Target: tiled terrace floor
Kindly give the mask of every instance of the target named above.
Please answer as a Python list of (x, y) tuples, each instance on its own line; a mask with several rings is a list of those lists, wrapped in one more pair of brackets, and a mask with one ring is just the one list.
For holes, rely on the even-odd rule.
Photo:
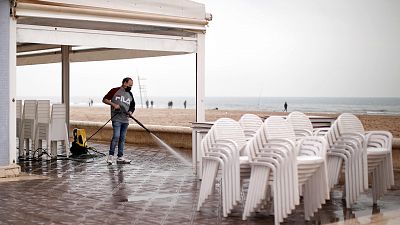
[[(147, 147), (127, 146), (125, 156), (133, 160), (131, 165), (117, 165), (107, 166), (104, 157), (89, 163), (83, 163), (74, 161), (26, 162), (19, 163), (25, 173), (19, 178), (0, 180), (0, 224), (142, 224), (273, 224), (273, 216), (269, 216), (264, 212), (253, 215), (246, 221), (241, 220), (242, 207), (241, 203), (228, 218), (221, 216), (218, 185), (215, 193), (205, 204), (200, 213), (195, 210), (200, 182), (194, 176), (190, 167), (185, 166), (160, 148)], [(396, 174), (397, 185), (387, 193), (377, 207), (372, 207), (372, 200), (369, 193), (363, 195), (357, 204), (350, 210), (343, 209), (340, 187), (331, 193), (332, 198), (316, 215), (312, 221), (306, 222), (303, 218), (302, 204), (295, 211), (283, 224), (325, 224), (339, 221), (339, 224), (400, 224), (400, 175)], [(106, 152), (107, 145), (101, 144), (94, 144), (97, 149)], [(190, 158), (187, 152), (185, 157)]]

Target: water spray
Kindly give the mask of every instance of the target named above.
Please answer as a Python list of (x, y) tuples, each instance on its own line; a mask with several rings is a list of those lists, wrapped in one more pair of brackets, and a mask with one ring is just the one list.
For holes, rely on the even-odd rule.
[(131, 115), (129, 114), (128, 114), (130, 118), (131, 118), (140, 126), (150, 134), (157, 143), (163, 146), (172, 154), (178, 159), (186, 165), (189, 166), (191, 166), (191, 163), (189, 162), (177, 152), (173, 149), (167, 144), (163, 141), (157, 136), (148, 129), (139, 121)]

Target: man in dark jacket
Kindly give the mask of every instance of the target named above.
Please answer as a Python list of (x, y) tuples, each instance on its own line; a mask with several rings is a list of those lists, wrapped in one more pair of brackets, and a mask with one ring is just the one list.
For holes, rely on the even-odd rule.
[(133, 80), (128, 77), (124, 78), (120, 87), (113, 88), (105, 95), (103, 99), (103, 103), (111, 106), (111, 115), (112, 119), (113, 135), (110, 146), (109, 155), (107, 161), (107, 163), (111, 165), (113, 162), (114, 151), (118, 143), (118, 157), (116, 161), (118, 163), (130, 163), (131, 161), (123, 157), (123, 152), (125, 144), (125, 139), (129, 123), (129, 117), (135, 110), (135, 102), (132, 94), (131, 89), (133, 85)]

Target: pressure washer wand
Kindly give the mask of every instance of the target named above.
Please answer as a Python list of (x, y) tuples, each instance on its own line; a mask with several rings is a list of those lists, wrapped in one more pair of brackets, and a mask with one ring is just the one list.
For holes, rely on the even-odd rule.
[(149, 130), (139, 121), (126, 111), (126, 109), (122, 107), (121, 109), (120, 107), (121, 112), (124, 113), (134, 120), (135, 122), (149, 133), (151, 134), (153, 133)]
[(149, 133), (153, 133), (145, 127), (142, 123), (132, 116), (133, 115), (128, 114), (130, 118), (132, 118), (135, 122)]

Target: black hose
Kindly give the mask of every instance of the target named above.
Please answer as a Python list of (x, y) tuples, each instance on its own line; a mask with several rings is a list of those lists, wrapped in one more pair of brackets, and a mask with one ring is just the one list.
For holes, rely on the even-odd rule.
[(84, 147), (86, 143), (96, 134), (103, 128), (107, 125), (109, 121), (111, 121), (114, 117), (120, 113), (122, 112), (117, 112), (119, 113), (115, 113), (105, 124), (101, 127), (93, 134), (88, 138), (86, 140), (84, 144)]

